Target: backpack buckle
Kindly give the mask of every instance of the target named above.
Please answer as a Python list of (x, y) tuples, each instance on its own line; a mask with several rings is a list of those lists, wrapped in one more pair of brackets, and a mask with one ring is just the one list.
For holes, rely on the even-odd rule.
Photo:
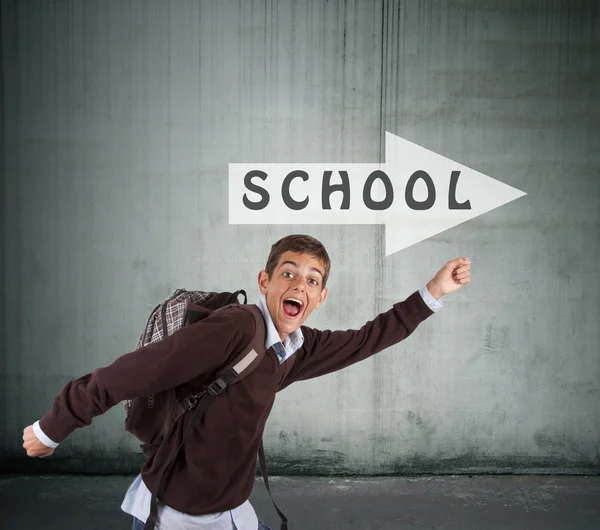
[(206, 389), (206, 390), (210, 395), (215, 396), (221, 393), (227, 386), (227, 384), (220, 378), (219, 378), (209, 385)]
[(182, 406), (187, 410), (192, 410), (197, 406), (199, 398), (201, 398), (204, 393), (200, 393), (195, 395), (190, 395), (184, 398), (182, 402)]

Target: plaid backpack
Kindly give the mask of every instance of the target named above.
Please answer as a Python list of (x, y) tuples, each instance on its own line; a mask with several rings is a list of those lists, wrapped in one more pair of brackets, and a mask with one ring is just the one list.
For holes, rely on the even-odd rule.
[[(187, 291), (179, 288), (171, 297), (158, 304), (153, 310), (138, 341), (136, 349), (161, 340), (182, 328), (196, 323), (218, 310), (224, 310), (231, 305), (235, 304), (251, 312), (256, 321), (256, 333), (252, 340), (235, 356), (234, 360), (220, 369), (211, 384), (205, 386), (201, 392), (180, 398), (175, 387), (159, 393), (126, 401), (125, 406), (126, 416), (125, 429), (143, 442), (142, 450), (146, 457), (150, 448), (159, 445), (166, 433), (179, 417), (189, 411), (193, 411), (193, 416), (189, 423), (181, 443), (162, 470), (155, 489), (152, 493), (150, 514), (145, 525), (144, 530), (154, 530), (158, 515), (158, 507), (157, 502), (162, 483), (163, 476), (174, 462), (189, 433), (212, 400), (226, 389), (228, 385), (239, 381), (250, 374), (261, 362), (265, 353), (266, 331), (262, 314), (256, 305), (247, 305), (246, 291), (240, 290), (233, 293), (221, 292)], [(271, 497), (262, 440), (259, 451), (259, 460), (261, 471), (267, 490)], [(273, 501), (275, 508), (282, 520), (281, 530), (287, 530), (287, 520)], [(243, 305), (239, 305), (238, 298), (240, 294), (244, 297)]]
[[(213, 398), (224, 390), (227, 385), (240, 380), (251, 372), (260, 362), (264, 354), (264, 333), (259, 332), (265, 327), (261, 318), (247, 306), (253, 313), (257, 322), (257, 335), (245, 349), (236, 358), (234, 366), (228, 366), (218, 373), (214, 381), (201, 393), (178, 399), (174, 388), (155, 394), (126, 401), (125, 406), (126, 413), (125, 428), (145, 444), (141, 446), (144, 452), (150, 446), (159, 444), (166, 431), (185, 411), (195, 409), (199, 399), (206, 394)], [(244, 305), (248, 302), (244, 291), (218, 293), (178, 289), (171, 297), (158, 304), (152, 312), (138, 341), (136, 349), (157, 342), (174, 333), (181, 328), (191, 325), (209, 316), (212, 312), (237, 302), (240, 294), (244, 295)]]

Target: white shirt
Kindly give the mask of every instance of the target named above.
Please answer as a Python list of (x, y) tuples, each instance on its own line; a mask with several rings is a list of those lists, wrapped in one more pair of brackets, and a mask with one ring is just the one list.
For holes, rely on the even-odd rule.
[[(243, 504), (231, 510), (205, 515), (189, 515), (158, 502), (158, 518), (155, 528), (159, 530), (232, 530), (233, 522), (238, 530), (256, 530), (258, 526), (258, 518), (250, 502), (246, 500)], [(294, 331), (282, 343), (271, 317), (266, 304), (265, 296), (261, 294), (256, 304), (261, 311), (265, 319), (267, 330), (265, 345), (266, 349), (272, 347), (282, 363), (299, 349), (303, 345), (304, 339), (301, 329)], [(148, 518), (150, 511), (151, 492), (147, 488), (139, 474), (130, 486), (120, 508), (125, 512), (144, 522)], [(420, 295), (431, 310), (435, 312), (444, 306), (440, 300), (435, 300), (424, 285), (419, 291)], [(34, 432), (40, 441), (49, 447), (55, 448), (59, 445), (47, 437), (36, 422), (33, 427)]]
[[(155, 530), (232, 530), (233, 526), (232, 521), (235, 523), (235, 527), (240, 530), (258, 530), (258, 518), (250, 502), (246, 500), (243, 504), (233, 510), (203, 515), (190, 515), (176, 510), (158, 501), (158, 517)], [(130, 486), (121, 505), (123, 511), (145, 522), (150, 513), (151, 494), (139, 474)]]

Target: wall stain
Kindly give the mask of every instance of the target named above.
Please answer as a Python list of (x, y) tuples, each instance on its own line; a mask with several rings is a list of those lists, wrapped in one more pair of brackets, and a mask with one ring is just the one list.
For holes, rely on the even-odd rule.
[[(440, 454), (431, 456), (415, 453), (399, 458), (388, 460), (372, 472), (357, 471), (357, 466), (343, 453), (335, 451), (314, 451), (306, 450), (291, 455), (287, 452), (274, 451), (265, 447), (270, 475), (339, 476), (369, 475), (374, 476), (457, 475), (474, 474), (549, 474), (600, 475), (600, 447), (593, 458), (579, 457), (570, 459), (560, 455), (533, 457), (521, 455), (501, 457), (479, 451), (475, 447), (457, 456), (447, 457)], [(88, 451), (73, 447), (69, 448), (65, 446), (61, 455), (55, 455), (50, 459), (32, 459), (17, 451), (5, 452), (0, 459), (0, 473), (39, 474), (54, 474), (79, 473), (105, 475), (112, 474), (130, 475), (138, 473), (144, 461), (144, 456), (129, 449), (109, 450), (91, 456)]]
[(432, 436), (436, 430), (436, 426), (425, 420), (421, 416), (419, 411), (415, 412), (409, 410), (406, 416), (407, 421), (411, 424), (416, 426), (422, 433), (425, 440), (426, 444), (430, 444)]
[(574, 455), (581, 455), (582, 451), (580, 445), (576, 439), (565, 431), (560, 429), (553, 425), (550, 425), (533, 433), (533, 439), (537, 447), (542, 451), (553, 454), (558, 453), (565, 456)]

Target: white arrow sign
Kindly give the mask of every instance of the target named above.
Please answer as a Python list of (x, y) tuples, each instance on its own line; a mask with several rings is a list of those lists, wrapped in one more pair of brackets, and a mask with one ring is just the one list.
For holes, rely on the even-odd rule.
[(392, 254), (521, 197), (526, 193), (386, 131), (385, 163), (361, 163), (253, 164), (241, 163), (229, 164), (229, 224), (386, 224), (386, 257)]

